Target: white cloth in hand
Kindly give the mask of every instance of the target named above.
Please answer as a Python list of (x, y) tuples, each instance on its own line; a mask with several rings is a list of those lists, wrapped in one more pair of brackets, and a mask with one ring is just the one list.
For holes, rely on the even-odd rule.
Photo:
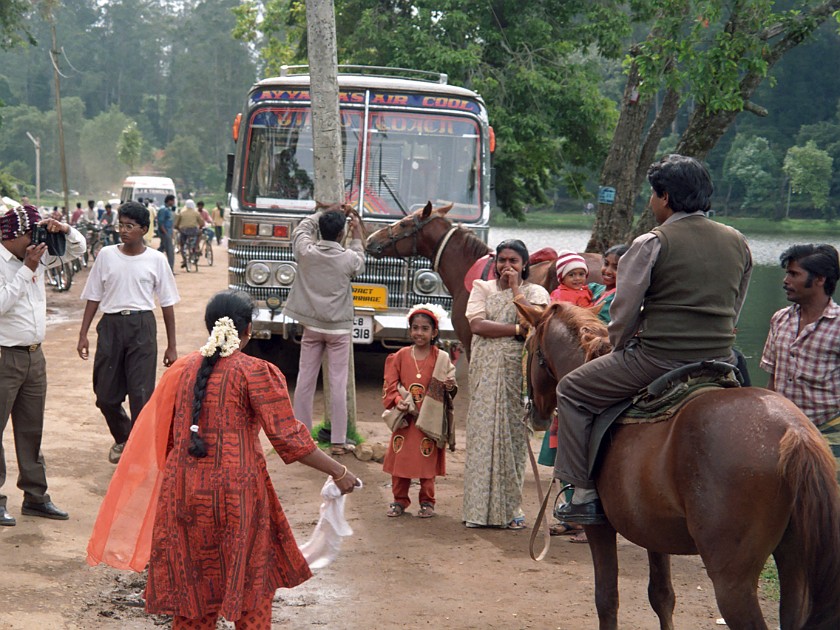
[[(341, 538), (353, 535), (353, 531), (345, 519), (344, 514), (345, 497), (335, 483), (332, 477), (328, 477), (321, 491), (323, 501), (320, 507), (320, 518), (309, 540), (299, 547), (311, 570), (321, 569), (329, 565), (337, 556), (341, 546)], [(362, 482), (358, 479), (357, 487), (362, 488)]]

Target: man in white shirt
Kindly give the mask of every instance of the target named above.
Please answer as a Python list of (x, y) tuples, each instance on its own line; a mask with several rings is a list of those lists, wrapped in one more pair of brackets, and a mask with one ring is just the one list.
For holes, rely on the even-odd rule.
[[(51, 219), (42, 221), (34, 206), (17, 207), (7, 211), (6, 204), (0, 204), (0, 230), (3, 236), (0, 251), (0, 403), (0, 491), (6, 479), (5, 455), (2, 444), (2, 434), (11, 415), (19, 473), (17, 485), (24, 493), (22, 514), (60, 520), (67, 520), (69, 515), (54, 505), (47, 493), (45, 462), (41, 449), (47, 383), (45, 359), (41, 347), (46, 331), (46, 299), (44, 277), (45, 269), (81, 256), (86, 248), (85, 239), (78, 231), (64, 223)], [(65, 255), (61, 259), (48, 253), (46, 243), (32, 244), (32, 229), (37, 224), (52, 233), (64, 233), (66, 241)], [(16, 520), (7, 511), (7, 496), (0, 492), (0, 526), (15, 526)]]
[[(87, 361), (89, 354), (88, 331), (96, 311), (104, 313), (97, 326), (97, 344), (93, 372), (93, 383), (97, 407), (102, 411), (115, 442), (109, 453), (109, 462), (118, 463), (133, 424), (154, 390), (157, 358), (156, 323), (154, 312), (156, 295), (161, 307), (168, 340), (163, 362), (168, 368), (176, 359), (174, 304), (180, 299), (172, 272), (165, 255), (146, 246), (144, 240), (150, 221), (149, 212), (141, 203), (131, 201), (120, 205), (118, 222), (121, 244), (104, 248), (97, 257), (81, 296), (87, 303), (83, 316), (77, 348), (80, 357)], [(126, 413), (122, 404), (128, 396), (131, 418)]]

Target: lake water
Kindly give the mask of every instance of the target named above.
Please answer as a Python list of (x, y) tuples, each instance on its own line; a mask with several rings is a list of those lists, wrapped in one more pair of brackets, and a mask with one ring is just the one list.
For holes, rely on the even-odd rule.
[[(789, 305), (782, 290), (783, 271), (779, 264), (779, 255), (793, 243), (829, 243), (840, 250), (840, 240), (836, 236), (806, 235), (797, 235), (795, 241), (776, 235), (747, 235), (755, 265), (748, 293), (738, 326), (737, 345), (746, 356), (753, 383), (760, 386), (766, 385), (767, 376), (758, 366), (772, 314), (779, 309)], [(590, 230), (560, 229), (541, 229), (522, 227), (490, 228), (488, 243), (493, 249), (502, 240), (516, 238), (525, 242), (531, 252), (544, 247), (551, 247), (556, 250), (567, 249), (580, 252), (584, 250), (591, 234)]]

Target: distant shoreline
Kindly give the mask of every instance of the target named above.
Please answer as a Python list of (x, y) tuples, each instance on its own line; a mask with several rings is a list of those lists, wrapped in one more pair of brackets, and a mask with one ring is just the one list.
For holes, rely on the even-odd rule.
[[(834, 221), (803, 219), (786, 219), (775, 221), (766, 218), (748, 217), (726, 217), (717, 215), (713, 218), (746, 233), (759, 234), (775, 234), (784, 235), (797, 234), (820, 235), (840, 235), (840, 221)], [(541, 229), (584, 229), (591, 230), (595, 219), (595, 215), (585, 215), (579, 212), (573, 213), (561, 213), (553, 211), (540, 210), (527, 213), (524, 221), (518, 221), (504, 215), (499, 211), (495, 211), (491, 217), (490, 225), (494, 227), (506, 227), (511, 226)]]

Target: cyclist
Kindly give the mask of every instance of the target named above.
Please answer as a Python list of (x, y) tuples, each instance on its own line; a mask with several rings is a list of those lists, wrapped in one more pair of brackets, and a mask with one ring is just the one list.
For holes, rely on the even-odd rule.
[[(175, 217), (174, 228), (179, 231), (179, 243), (182, 254), (185, 257), (189, 255), (190, 251), (194, 252), (198, 245), (198, 239), (199, 231), (204, 225), (204, 221), (196, 208), (195, 202), (191, 199), (186, 201), (185, 206)], [(182, 261), (182, 268), (187, 265)], [(189, 252), (187, 249), (187, 243), (189, 243)]]

